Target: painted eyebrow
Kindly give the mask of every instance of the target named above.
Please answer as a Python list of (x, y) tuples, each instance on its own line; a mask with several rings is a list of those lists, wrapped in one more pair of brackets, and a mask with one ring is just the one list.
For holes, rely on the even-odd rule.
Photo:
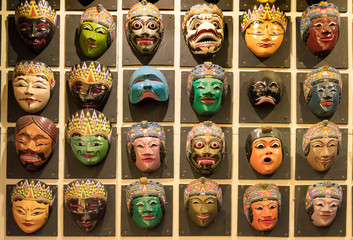
[[(34, 136), (34, 139), (44, 139), (42, 138), (47, 139), (48, 139), (48, 138), (41, 134), (38, 134)], [(31, 138), (32, 138), (28, 133), (24, 132), (19, 135), (21, 136), (25, 136)]]
[(25, 209), (21, 206), (14, 206), (14, 207), (22, 209), (25, 211)]
[(32, 211), (37, 210), (46, 210), (46, 208), (42, 208), (38, 207), (39, 208), (32, 209)]

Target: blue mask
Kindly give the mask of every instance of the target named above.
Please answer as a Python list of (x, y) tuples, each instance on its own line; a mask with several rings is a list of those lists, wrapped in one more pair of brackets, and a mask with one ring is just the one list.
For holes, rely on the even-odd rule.
[(169, 95), (169, 91), (168, 84), (163, 74), (158, 70), (152, 67), (145, 66), (136, 70), (132, 75), (130, 79), (129, 90), (129, 99), (132, 104), (136, 104), (146, 98), (151, 98), (157, 101), (164, 101), (168, 100)]
[(314, 85), (311, 88), (311, 97), (308, 103), (310, 110), (318, 117), (324, 118), (331, 117), (335, 112), (340, 101), (340, 93), (341, 95), (340, 85), (334, 82), (325, 81)]

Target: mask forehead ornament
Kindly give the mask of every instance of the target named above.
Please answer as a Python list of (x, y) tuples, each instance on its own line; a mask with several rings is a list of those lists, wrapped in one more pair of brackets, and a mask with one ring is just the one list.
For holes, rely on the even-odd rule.
[(45, 49), (50, 42), (54, 34), (56, 26), (57, 20), (57, 16), (55, 11), (46, 0), (21, 0), (15, 10), (15, 21), (17, 29), (19, 33), (25, 44), (29, 50), (35, 53), (39, 53)]
[(150, 229), (155, 227), (159, 225), (163, 217), (165, 211), (166, 201), (166, 196), (164, 188), (162, 184), (158, 182), (142, 177), (139, 181), (135, 181), (135, 182), (127, 186), (126, 191), (126, 200), (127, 208), (129, 213), (132, 217), (134, 222), (141, 228), (146, 229)]
[(189, 132), (187, 136), (186, 145), (186, 152), (187, 158), (190, 163), (196, 171), (202, 174), (211, 174), (216, 171), (217, 168), (220, 164), (224, 157), (225, 153), (225, 137), (222, 129), (211, 121), (205, 121), (193, 127)]
[(324, 1), (319, 2), (321, 3), (314, 4), (308, 7), (302, 15), (300, 23), (300, 31), (301, 37), (311, 52), (317, 56), (321, 57), (321, 56), (325, 57), (332, 51), (336, 44), (338, 40), (340, 20), (340, 14), (338, 8), (334, 4)]
[(162, 17), (159, 10), (157, 6), (144, 0), (138, 3), (131, 7), (129, 11), (127, 16), (127, 20), (125, 25), (126, 35), (128, 41), (131, 47), (136, 51), (142, 55), (148, 55), (152, 54), (156, 52), (162, 40), (163, 36), (164, 27), (163, 26)]
[(116, 26), (115, 22), (111, 14), (99, 3), (96, 7), (92, 7), (85, 10), (81, 16), (79, 30), (79, 44), (82, 51), (85, 56), (91, 58), (97, 58), (100, 56), (109, 48), (113, 41), (115, 36)]
[(167, 81), (165, 77), (162, 72), (157, 69), (153, 67), (147, 66), (143, 66), (135, 71), (132, 75), (130, 79), (129, 88), (129, 101), (133, 104), (139, 103), (144, 99), (149, 98), (153, 99), (157, 101), (167, 101), (169, 97), (169, 89)]
[[(12, 211), (16, 223), (20, 228), (20, 229), (26, 233), (32, 233), (38, 230), (44, 226), (48, 220), (50, 213), (54, 203), (55, 195), (52, 188), (43, 182), (36, 180), (32, 180), (26, 179), (18, 182), (13, 188), (11, 194)], [(40, 209), (34, 211), (39, 211), (41, 214), (35, 216), (29, 219), (25, 216), (29, 215), (31, 216), (35, 215), (34, 212), (31, 212), (33, 208)]]
[[(211, 224), (221, 210), (222, 202), (222, 190), (217, 183), (207, 178), (201, 177), (201, 178), (192, 182), (188, 184), (184, 191), (184, 204), (189, 216), (198, 226), (202, 227), (206, 227)], [(200, 204), (203, 205), (203, 208), (199, 208)], [(195, 201), (198, 204), (194, 204)]]
[(90, 232), (95, 227), (99, 220), (104, 214), (107, 202), (108, 193), (105, 186), (97, 180), (89, 179), (79, 179), (69, 183), (65, 190), (65, 204), (72, 215), (73, 218), (78, 225), (86, 232)]
[[(256, 230), (261, 231), (265, 231), (272, 230), (276, 225), (278, 221), (278, 216), (281, 210), (281, 194), (278, 187), (274, 184), (261, 183), (248, 187), (246, 190), (243, 197), (243, 202), (244, 212), (246, 217), (248, 221)], [(254, 204), (262, 204), (260, 211), (255, 209)], [(267, 219), (270, 224), (261, 223), (263, 219)], [(267, 214), (262, 215), (262, 211), (267, 207)]]
[(110, 94), (112, 86), (113, 80), (111, 72), (106, 66), (96, 61), (85, 61), (75, 65), (71, 70), (68, 81), (69, 83), (70, 90), (77, 104), (81, 108), (87, 108), (102, 109), (104, 106)]
[(319, 182), (308, 187), (306, 198), (306, 211), (312, 224), (318, 227), (327, 227), (332, 224), (336, 216), (338, 210), (341, 205), (343, 197), (343, 193), (342, 188), (339, 184), (333, 182), (327, 181), (322, 181), (324, 182)]
[(224, 40), (224, 22), (222, 10), (218, 8), (216, 4), (198, 4), (193, 6), (185, 15), (182, 24), (182, 28), (185, 40), (189, 48), (193, 54), (209, 56), (211, 54), (213, 54), (219, 51), (221, 47)]
[(308, 73), (305, 80), (303, 84), (303, 90), (305, 99), (310, 109), (317, 117), (326, 118), (331, 117), (335, 112), (339, 104), (342, 90), (342, 81), (340, 72), (334, 68), (326, 66), (323, 66)]
[(249, 49), (258, 57), (264, 58), (268, 58), (276, 52), (280, 46), (283, 40), (286, 29), (287, 24), (286, 15), (280, 11), (279, 7), (276, 8), (274, 4), (271, 9), (269, 3), (264, 6), (262, 4), (258, 7), (255, 5), (252, 11), (249, 8), (248, 12), (244, 12), (242, 21), (241, 26), (241, 30), (244, 35), (246, 44)]

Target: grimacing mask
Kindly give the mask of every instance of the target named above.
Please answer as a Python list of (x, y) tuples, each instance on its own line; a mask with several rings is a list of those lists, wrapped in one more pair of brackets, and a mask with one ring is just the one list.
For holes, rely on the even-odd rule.
[(135, 164), (138, 169), (143, 172), (153, 172), (157, 170), (161, 165), (164, 160), (166, 153), (166, 135), (163, 127), (158, 124), (154, 122), (143, 121), (133, 125), (129, 129), (127, 135), (127, 146), (128, 154), (130, 158)]
[(138, 3), (131, 7), (127, 15), (127, 20), (125, 24), (126, 36), (130, 46), (137, 52), (142, 55), (150, 55), (156, 52), (162, 40), (163, 36), (164, 27), (163, 26), (162, 17), (159, 10), (157, 6), (144, 0)]
[(17, 64), (15, 68), (12, 77), (12, 84), (15, 98), (21, 109), (28, 113), (37, 113), (44, 109), (48, 103), (52, 94), (52, 92), (55, 86), (55, 82), (54, 75), (50, 67), (48, 67), (45, 63), (39, 62), (28, 61), (24, 61)]
[(202, 177), (190, 183), (187, 186), (184, 190), (184, 203), (187, 213), (194, 223), (201, 227), (206, 227), (210, 225), (214, 220), (217, 216), (221, 209), (222, 205), (222, 190), (217, 183), (207, 178)]
[(247, 138), (246, 143), (246, 151), (247, 157), (251, 166), (254, 170), (262, 175), (269, 175), (274, 173), (280, 166), (282, 162), (284, 153), (283, 152), (282, 137), (280, 132), (278, 129), (270, 127), (264, 127), (260, 128), (257, 128), (250, 132)]
[(53, 193), (53, 187), (48, 186), (43, 182), (36, 180), (25, 179), (18, 182), (13, 188), (11, 194), (11, 199), (12, 213), (15, 221), (18, 226), (23, 232), (28, 233), (33, 233), (37, 231), (43, 227), (47, 222), (51, 213), (54, 202), (55, 197), (55, 193)]
[(281, 210), (281, 194), (278, 187), (274, 184), (267, 184), (261, 183), (248, 187), (246, 190), (243, 197), (243, 202), (244, 212), (247, 219), (249, 223), (252, 227), (258, 231), (267, 231), (271, 230), (275, 227), (277, 223), (279, 218), (279, 214)]
[(167, 81), (165, 77), (162, 72), (157, 69), (153, 67), (147, 66), (143, 66), (135, 71), (132, 75), (130, 79), (129, 87), (128, 91), (129, 99), (130, 103), (135, 104), (139, 103), (143, 100), (148, 98), (163, 102), (168, 100), (169, 96), (169, 89)]
[(104, 214), (107, 204), (108, 191), (104, 185), (98, 181), (93, 179), (79, 179), (69, 183), (65, 189), (65, 203), (74, 220), (79, 226), (82, 229), (86, 232), (92, 231), (95, 227)]
[(224, 69), (218, 65), (214, 64), (211, 62), (205, 62), (199, 65), (192, 69), (188, 77), (187, 86), (187, 94), (192, 107), (196, 113), (202, 116), (211, 116), (215, 114), (220, 110), (221, 106), (225, 99), (227, 95), (228, 91), (228, 85)]
[(305, 80), (304, 79), (303, 88), (304, 96), (308, 106), (315, 116), (322, 118), (328, 118), (332, 117), (336, 110), (340, 102), (342, 89), (342, 81), (340, 72), (334, 68), (326, 66), (323, 66), (308, 73)]
[(31, 171), (37, 171), (44, 167), (50, 159), (54, 150), (58, 134), (57, 129), (55, 125), (50, 119), (40, 116), (31, 115), (27, 115), (18, 119), (16, 123), (15, 132), (15, 142), (17, 157), (20, 162), (26, 170)]
[(222, 10), (218, 8), (216, 4), (208, 4), (199, 4), (192, 6), (188, 12), (184, 16), (182, 27), (184, 38), (190, 50), (193, 54), (200, 55), (208, 56), (215, 53), (219, 51), (221, 47), (224, 40), (224, 22)]
[(95, 59), (101, 56), (110, 46), (114, 39), (115, 35), (116, 25), (114, 20), (111, 14), (99, 3), (96, 7), (92, 7), (85, 10), (81, 16), (79, 28), (79, 45), (82, 52), (85, 56), (91, 59)]
[(92, 109), (84, 109), (76, 112), (72, 117), (68, 119), (67, 124), (67, 134), (70, 146), (72, 151), (74, 155), (79, 161), (85, 165), (90, 166), (95, 165), (99, 163), (104, 160), (107, 155), (109, 151), (111, 138), (111, 128), (110, 121), (106, 118), (104, 114), (96, 110)]
[(311, 167), (315, 170), (319, 172), (326, 172), (331, 168), (335, 161), (339, 153), (342, 138), (342, 134), (338, 126), (332, 122), (325, 120), (314, 125), (307, 130), (303, 137), (302, 147), (306, 158)]
[(338, 40), (339, 35), (340, 15), (338, 8), (334, 4), (324, 1), (319, 2), (321, 3), (314, 4), (307, 8), (302, 15), (300, 23), (300, 33), (302, 39), (309, 49), (313, 54), (319, 57), (326, 57), (334, 48)]
[(15, 10), (15, 20), (16, 26), (20, 36), (24, 42), (27, 48), (34, 53), (39, 53), (43, 51), (49, 44), (54, 34), (56, 27), (57, 20), (57, 16), (55, 11), (46, 0), (21, 0)]
[(280, 102), (282, 91), (282, 82), (281, 78), (279, 74), (273, 71), (258, 71), (253, 74), (249, 82), (248, 95), (251, 102), (254, 106), (262, 106), (266, 104), (276, 105)]
[(343, 194), (342, 187), (336, 183), (328, 181), (319, 182), (308, 187), (306, 198), (306, 211), (309, 216), (311, 223), (317, 227), (327, 227), (332, 224), (341, 205)]
[(241, 25), (241, 30), (244, 35), (245, 41), (248, 48), (258, 57), (263, 58), (267, 58), (273, 55), (278, 49), (281, 45), (286, 31), (286, 27), (287, 23), (285, 12), (281, 12), (278, 6), (277, 10), (274, 4), (271, 10), (269, 3), (266, 3), (265, 7), (261, 4), (258, 8), (255, 4), (253, 11), (249, 10), (243, 14), (243, 19)]
[(220, 164), (224, 157), (225, 153), (225, 137), (222, 129), (211, 121), (205, 121), (193, 127), (189, 132), (187, 136), (186, 145), (186, 152), (187, 158), (190, 163), (197, 172), (204, 175), (208, 175), (214, 173)]
[(164, 188), (162, 184), (143, 177), (139, 180), (134, 182), (127, 186), (126, 191), (126, 201), (128, 213), (129, 213), (136, 225), (143, 229), (150, 229), (158, 226), (162, 220), (165, 213), (166, 201), (166, 197)]
[(113, 80), (112, 75), (110, 71), (107, 67), (100, 63), (96, 61), (84, 61), (78, 64), (77, 64), (71, 69), (68, 81), (71, 93), (76, 103), (79, 108), (91, 108), (99, 110), (103, 109), (111, 92)]

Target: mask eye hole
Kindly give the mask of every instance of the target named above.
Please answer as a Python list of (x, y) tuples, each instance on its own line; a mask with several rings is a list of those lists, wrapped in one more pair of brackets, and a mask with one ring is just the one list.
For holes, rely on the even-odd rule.
[(214, 149), (220, 148), (219, 147), (219, 143), (217, 142), (211, 142), (210, 147)]
[(194, 29), (198, 29), (201, 25), (202, 24), (198, 22), (196, 23), (195, 24)]
[(153, 30), (157, 28), (157, 24), (153, 22), (151, 22), (148, 24), (148, 28)]
[(212, 23), (215, 28), (218, 28), (219, 24), (216, 22), (214, 22)]
[(204, 147), (204, 143), (200, 141), (199, 141), (195, 143), (194, 147), (196, 148), (200, 148)]
[(133, 28), (136, 29), (136, 30), (141, 28), (142, 26), (143, 25), (139, 22), (134, 22), (133, 24)]

